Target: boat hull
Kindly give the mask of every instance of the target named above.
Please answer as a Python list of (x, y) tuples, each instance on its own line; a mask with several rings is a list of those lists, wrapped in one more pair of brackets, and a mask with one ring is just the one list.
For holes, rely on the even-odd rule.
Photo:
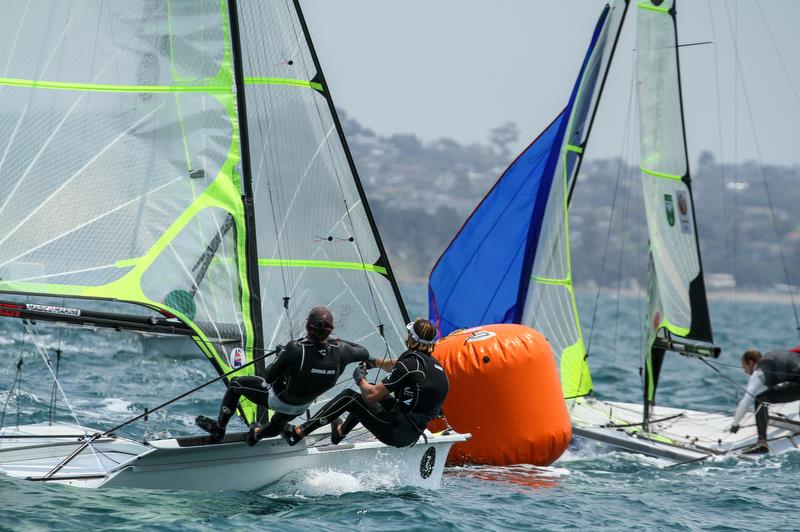
[(52, 436), (70, 429), (73, 433), (85, 428), (73, 426), (30, 425), (19, 429), (30, 434), (40, 433), (42, 440), (24, 441), (6, 437), (0, 443), (0, 469), (9, 475), (28, 480), (94, 488), (111, 488), (115, 487), (155, 489), (216, 491), (225, 490), (256, 490), (274, 483), (289, 475), (303, 475), (315, 470), (328, 470), (367, 476), (373, 475), (383, 484), (391, 486), (414, 486), (433, 489), (440, 485), (447, 454), (454, 443), (467, 440), (467, 435), (427, 435), (412, 447), (396, 448), (384, 445), (362, 430), (353, 437), (354, 441), (331, 445), (326, 435), (312, 435), (296, 446), (290, 447), (280, 438), (266, 439), (251, 447), (244, 442), (244, 433), (230, 434), (223, 443), (213, 444), (202, 438), (164, 439), (141, 443), (123, 438), (106, 438), (93, 444), (48, 479), (43, 477), (81, 444), (76, 439), (69, 442), (54, 442)]
[[(656, 406), (652, 412), (649, 432), (642, 430), (641, 424), (643, 408), (641, 404), (606, 401), (592, 398), (581, 398), (568, 401), (574, 435), (585, 440), (600, 442), (621, 450), (638, 453), (662, 459), (674, 464), (698, 461), (713, 457), (734, 454), (740, 456), (741, 451), (757, 442), (756, 429), (752, 413), (745, 417), (738, 432), (732, 435), (729, 430), (733, 420), (732, 416), (718, 413), (711, 413)], [(775, 453), (798, 448), (800, 444), (800, 402), (770, 405), (770, 422), (768, 433), (770, 452)]]

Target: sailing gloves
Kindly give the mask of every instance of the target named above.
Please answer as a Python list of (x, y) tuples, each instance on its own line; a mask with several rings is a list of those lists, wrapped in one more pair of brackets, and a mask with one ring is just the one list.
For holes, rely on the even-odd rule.
[(738, 427), (740, 426), (735, 424), (730, 427), (730, 433), (735, 434), (737, 433), (740, 427)]
[(360, 363), (355, 369), (353, 373), (353, 378), (357, 386), (361, 380), (366, 378), (367, 371), (366, 368), (366, 364)]

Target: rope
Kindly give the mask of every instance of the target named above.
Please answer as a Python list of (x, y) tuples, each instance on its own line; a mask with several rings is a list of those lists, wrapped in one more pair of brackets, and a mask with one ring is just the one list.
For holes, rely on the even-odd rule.
[[(631, 79), (629, 90), (628, 107), (626, 114), (626, 120), (622, 143), (620, 150), (619, 162), (613, 197), (612, 198), (611, 211), (601, 266), (599, 281), (592, 313), (586, 351), (588, 357), (591, 353), (591, 349), (602, 284), (605, 273), (611, 234), (614, 218), (620, 183), (623, 171), (624, 157), (629, 140), (630, 126), (633, 117), (631, 117), (635, 74)], [(635, 63), (635, 52), (632, 58), (632, 63)]]
[(276, 353), (274, 349), (259, 356), (237, 368), (214, 378), (155, 407), (148, 409), (146, 408), (144, 412), (99, 434), (99, 436), (106, 436), (140, 419), (144, 418), (157, 411), (206, 387), (213, 383), (226, 378), (263, 359)]
[(701, 361), (709, 367), (715, 372), (723, 378), (728, 381), (732, 384), (737, 388), (741, 390), (747, 395), (749, 395), (755, 399), (755, 396), (747, 392), (746, 388), (728, 376), (723, 373), (703, 357), (698, 357)]
[(44, 361), (54, 380), (54, 382), (62, 396), (76, 425), (81, 425), (76, 414), (53, 369), (52, 365), (52, 361), (49, 356), (37, 333), (33, 328), (33, 326), (29, 320), (23, 320), (23, 323), (32, 341), (38, 352)]
[[(765, 174), (762, 154), (760, 145), (757, 135), (753, 135), (754, 144), (758, 158), (760, 172), (764, 185), (772, 223), (776, 238), (784, 274), (788, 288), (798, 334), (800, 336), (800, 317), (795, 299), (784, 248), (781, 238), (775, 215), (772, 197), (768, 181)], [(738, 77), (741, 79), (745, 105), (752, 130), (755, 132), (756, 128), (749, 96), (744, 76), (738, 49), (737, 40), (734, 38), (734, 55), (736, 62)], [(727, 4), (725, 4), (728, 21), (729, 25), (733, 28), (728, 8)], [(732, 28), (732, 33), (736, 35)]]
[[(52, 367), (52, 362), (45, 348), (33, 327), (32, 323), (26, 319), (23, 324), (40, 355), (54, 380), (56, 386), (63, 397), (65, 402), (76, 425), (81, 426), (76, 413), (71, 404), (59, 381), (57, 376)], [(95, 439), (88, 439), (80, 448), (80, 450), (88, 446), (99, 467), (102, 469), (102, 464), (94, 448), (91, 444)], [(67, 463), (63, 462), (58, 469)], [(76, 451), (74, 456), (78, 456)]]
[(0, 414), (0, 429), (2, 429), (4, 425), (5, 413), (12, 394), (17, 398), (17, 405), (19, 410), (18, 387), (21, 374), (21, 370), (23, 365), (23, 360), (21, 356), (16, 365), (17, 369), (16, 373), (15, 378), (9, 391), (2, 409), (2, 414)]
[[(54, 381), (51, 391), (51, 394), (48, 412), (48, 424), (52, 425), (56, 413), (57, 389), (56, 382)], [(59, 339), (59, 346), (56, 352), (56, 363), (55, 378), (57, 379), (59, 374), (62, 351), (60, 347), (60, 337)]]

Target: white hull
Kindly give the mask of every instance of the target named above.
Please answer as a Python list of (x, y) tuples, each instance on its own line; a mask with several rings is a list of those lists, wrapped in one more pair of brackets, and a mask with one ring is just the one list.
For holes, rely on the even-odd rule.
[[(211, 444), (203, 437), (158, 440), (142, 443), (124, 438), (104, 438), (86, 448), (49, 479), (43, 478), (66, 457), (80, 446), (77, 435), (85, 433), (92, 434), (93, 430), (67, 424), (38, 424), (3, 430), (0, 442), (0, 471), (12, 476), (28, 480), (84, 487), (122, 487), (213, 491), (224, 490), (255, 490), (276, 482), (287, 475), (313, 469), (329, 469), (348, 473), (355, 472), (384, 476), (391, 474), (396, 485), (436, 488), (440, 485), (443, 469), (449, 450), (454, 443), (466, 440), (468, 436), (459, 434), (428, 436), (427, 444), (422, 437), (413, 447), (395, 448), (382, 444), (362, 430), (335, 447), (322, 431), (319, 436), (313, 434), (296, 446), (290, 447), (280, 438), (264, 439), (251, 448), (243, 441), (244, 433), (229, 434), (223, 443)], [(71, 434), (77, 437), (61, 438), (57, 436)], [(17, 435), (37, 437), (10, 438)]]
[[(639, 404), (604, 401), (592, 398), (580, 398), (567, 401), (575, 435), (581, 438), (601, 442), (622, 450), (639, 453), (663, 459), (674, 464), (701, 460), (715, 456), (738, 453), (756, 442), (757, 438), (754, 418), (750, 413), (744, 418), (740, 429), (735, 435), (729, 432), (733, 416), (656, 406), (651, 414), (650, 432), (643, 431), (641, 426), (643, 406)], [(800, 444), (800, 402), (769, 405), (770, 421), (768, 432), (770, 452), (775, 453), (797, 448)]]

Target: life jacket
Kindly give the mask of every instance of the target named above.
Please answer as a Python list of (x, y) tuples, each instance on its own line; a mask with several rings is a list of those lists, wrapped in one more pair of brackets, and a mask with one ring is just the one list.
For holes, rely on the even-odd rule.
[(772, 387), (779, 383), (783, 382), (800, 380), (800, 351), (795, 348), (791, 350), (780, 350), (772, 351), (764, 355), (759, 361), (756, 366), (756, 370), (761, 370), (765, 376), (765, 386)]
[[(409, 387), (405, 387), (395, 394), (398, 400), (397, 407), (404, 412), (415, 427), (421, 434), (432, 419), (440, 416), (442, 407), (449, 390), (449, 382), (442, 366), (429, 354), (413, 350), (408, 350), (398, 360), (405, 358), (416, 358), (420, 363), (425, 375), (424, 380), (413, 390)], [(414, 405), (410, 408), (405, 406), (404, 401), (408, 401)]]
[(317, 344), (307, 339), (291, 342), (284, 348), (291, 351), (293, 358), (298, 361), (297, 367), (291, 367), (274, 385), (274, 391), (280, 399), (290, 404), (306, 404), (311, 402), (334, 386), (341, 373), (341, 363), (342, 347), (335, 343), (327, 343)]

